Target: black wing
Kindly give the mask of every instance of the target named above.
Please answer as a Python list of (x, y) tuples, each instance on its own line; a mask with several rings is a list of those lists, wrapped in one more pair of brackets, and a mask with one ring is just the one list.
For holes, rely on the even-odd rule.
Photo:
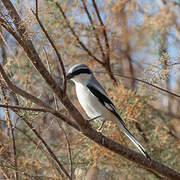
[(117, 112), (116, 113), (116, 109), (114, 105), (111, 101), (107, 96), (108, 95), (104, 94), (101, 92), (96, 88), (92, 85), (88, 84), (87, 86), (88, 88), (94, 96), (96, 96), (101, 103), (103, 105), (115, 115), (120, 121), (124, 124), (123, 120), (121, 118)]

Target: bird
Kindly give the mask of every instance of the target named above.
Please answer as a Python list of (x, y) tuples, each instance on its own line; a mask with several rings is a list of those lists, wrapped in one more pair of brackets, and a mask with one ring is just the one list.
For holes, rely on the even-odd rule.
[(89, 120), (99, 120), (103, 121), (99, 129), (100, 131), (103, 126), (104, 122), (109, 120), (117, 124), (120, 129), (132, 142), (146, 158), (151, 159), (145, 149), (135, 138), (130, 132), (127, 128), (124, 122), (118, 113), (116, 108), (115, 106), (108, 96), (105, 90), (101, 85), (96, 79), (93, 73), (87, 65), (83, 64), (75, 64), (75, 65), (71, 67), (68, 71), (66, 76), (67, 80), (70, 80), (74, 82), (76, 91), (77, 98), (80, 104), (89, 118), (91, 119)]

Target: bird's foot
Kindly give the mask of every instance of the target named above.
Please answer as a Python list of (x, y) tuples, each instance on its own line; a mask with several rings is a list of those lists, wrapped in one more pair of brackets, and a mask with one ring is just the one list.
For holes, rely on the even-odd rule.
[(102, 117), (100, 116), (102, 115), (98, 116), (88, 120), (90, 122), (95, 120), (99, 118), (100, 117)]
[(100, 132), (102, 131), (103, 126), (105, 122), (106, 121), (102, 121), (102, 123), (99, 127), (97, 131)]

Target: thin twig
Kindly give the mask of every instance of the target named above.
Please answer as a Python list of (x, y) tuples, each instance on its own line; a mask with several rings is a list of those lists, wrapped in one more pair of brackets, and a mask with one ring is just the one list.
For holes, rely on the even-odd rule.
[(47, 153), (47, 150), (46, 152), (41, 144), (39, 144), (27, 134), (22, 130), (20, 128), (16, 127), (15, 128), (15, 129), (22, 133), (22, 134), (28, 138), (29, 142), (31, 142), (37, 147), (38, 147), (39, 150), (44, 154), (45, 154), (45, 155), (47, 159), (52, 165), (55, 169), (56, 167), (56, 169), (61, 175), (61, 171), (59, 167), (58, 168), (54, 161), (50, 158), (49, 157)]
[[(48, 67), (49, 72), (52, 74), (49, 62), (48, 57), (48, 55), (45, 48), (43, 46), (43, 50), (46, 58), (46, 62)], [(55, 104), (56, 110), (58, 110), (58, 105), (55, 93), (53, 93), (54, 100)]]
[[(36, 18), (36, 19), (38, 23), (45, 35), (49, 42), (53, 48), (58, 58), (59, 62), (60, 63), (63, 74), (63, 80), (64, 78), (63, 87), (63, 96), (67, 95), (66, 94), (66, 85), (67, 83), (66, 72), (62, 58), (55, 44), (45, 28), (41, 22), (39, 18), (38, 14), (36, 14), (32, 9), (32, 12)], [(36, 1), (37, 3), (37, 0)], [(37, 7), (36, 8), (37, 10)]]
[[(118, 76), (129, 79), (134, 79), (132, 80), (138, 81), (153, 87), (167, 93), (179, 98), (180, 98), (180, 95), (177, 94), (167, 90), (155, 85), (140, 79), (127, 76), (121, 74), (113, 73), (113, 75)], [(95, 73), (100, 73), (107, 74), (107, 72), (103, 72), (95, 71)]]
[(71, 179), (73, 176), (73, 165), (71, 151), (70, 142), (66, 132), (62, 126), (61, 125), (59, 121), (57, 121), (57, 122), (65, 137), (68, 151), (68, 155), (70, 167), (70, 173)]
[[(25, 132), (21, 129), (17, 127), (14, 127), (16, 131), (18, 131), (24, 135), (24, 136), (28, 138), (29, 142), (31, 142), (37, 147), (38, 147), (39, 150), (44, 154), (45, 154), (45, 155), (50, 163), (52, 163), (53, 167), (56, 168), (59, 173), (60, 173), (60, 170), (57, 166), (54, 161), (52, 161), (51, 157), (50, 159), (48, 154), (47, 151), (45, 151), (42, 145), (37, 143), (37, 141), (32, 138)], [(0, 123), (3, 122), (2, 123), (6, 124), (7, 122), (2, 120), (2, 121), (0, 121)]]
[(32, 131), (41, 142), (46, 148), (49, 153), (51, 156), (55, 161), (59, 167), (62, 171), (61, 175), (63, 178), (65, 174), (70, 180), (72, 180), (72, 179), (69, 175), (66, 170), (60, 162), (54, 153), (45, 141), (36, 130), (29, 121), (28, 121), (21, 115), (16, 111), (14, 111), (26, 124)]
[(35, 11), (38, 18), (38, 11), (39, 9), (38, 4), (38, 0), (35, 0), (35, 3), (36, 11)]
[(103, 33), (105, 41), (106, 49), (106, 62), (109, 66), (110, 62), (110, 48), (108, 40), (108, 37), (106, 31), (105, 26), (102, 20), (97, 6), (95, 0), (92, 0), (93, 6), (97, 15), (99, 21), (101, 26), (102, 29), (103, 27)]
[(166, 64), (166, 66), (169, 66), (180, 65), (180, 63), (174, 63), (170, 64)]
[(34, 102), (34, 103), (46, 108), (50, 108), (49, 107), (46, 103), (43, 102), (39, 99), (27, 92), (23, 90), (12, 84), (12, 83), (9, 79), (4, 70), (2, 66), (0, 64), (0, 73), (3, 78), (8, 85), (9, 88), (16, 93), (21, 95), (21, 96), (25, 97), (33, 102)]
[[(7, 116), (5, 116), (7, 120), (8, 125), (9, 123), (12, 140), (13, 150), (13, 158), (14, 162), (13, 163), (16, 168), (17, 166), (17, 161), (16, 148), (16, 144), (15, 140), (14, 129), (13, 125), (11, 121), (9, 112), (8, 107), (6, 107), (5, 114)], [(2, 97), (1, 101), (7, 104), (7, 98), (4, 90), (2, 86), (1, 88), (2, 93)], [(18, 180), (18, 173), (19, 172), (15, 171), (15, 179)]]
[(13, 91), (14, 93), (18, 94), (34, 103), (49, 110), (50, 113), (59, 118), (71, 126), (78, 130), (80, 129), (76, 123), (75, 123), (71, 120), (59, 112), (55, 110), (47, 104), (42, 101), (29, 93), (21, 89), (13, 84), (9, 79), (1, 65), (0, 66), (0, 73), (7, 84), (9, 89)]
[(99, 38), (98, 34), (96, 30), (96, 28), (94, 24), (93, 20), (90, 13), (89, 13), (88, 9), (84, 0), (81, 0), (83, 4), (85, 11), (92, 26), (96, 39), (100, 49), (102, 56), (102, 57), (105, 62), (105, 57), (106, 59), (104, 51)]
[(43, 108), (31, 108), (27, 107), (17, 106), (5, 104), (0, 104), (0, 107), (5, 108), (7, 108), (19, 110), (33, 111), (40, 112), (53, 112), (51, 110)]
[[(71, 153), (70, 142), (65, 130), (64, 129), (61, 125), (59, 121), (56, 119), (58, 124), (60, 128), (64, 134), (66, 140), (68, 152), (68, 154), (70, 165), (70, 175), (72, 179), (73, 172), (72, 159)], [(52, 74), (51, 68), (48, 60), (48, 56), (46, 51), (43, 47), (46, 56), (46, 60), (48, 67), (49, 72)], [(56, 109), (56, 111), (59, 111), (59, 109), (55, 93), (53, 93), (54, 100)]]
[(101, 26), (102, 29), (103, 27), (103, 33), (105, 42), (106, 52), (106, 56), (104, 66), (106, 70), (107, 70), (110, 77), (114, 82), (116, 86), (117, 84), (116, 78), (113, 75), (111, 68), (110, 61), (110, 47), (107, 33), (105, 27), (105, 26), (100, 15), (98, 8), (95, 1), (96, 0), (92, 0), (93, 6), (95, 10), (97, 16)]
[(61, 6), (56, 2), (56, 5), (59, 9), (66, 23), (71, 31), (71, 32), (81, 46), (87, 53), (89, 56), (90, 56), (96, 61), (101, 64), (105, 64), (95, 56), (93, 54), (85, 45), (80, 39), (79, 37), (73, 28), (70, 24), (70, 23), (65, 14)]

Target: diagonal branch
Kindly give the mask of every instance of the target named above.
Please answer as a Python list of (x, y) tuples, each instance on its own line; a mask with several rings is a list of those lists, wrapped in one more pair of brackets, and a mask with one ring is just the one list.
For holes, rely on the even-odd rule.
[[(135, 81), (141, 82), (148, 85), (160, 90), (161, 91), (165, 92), (174, 96), (180, 98), (180, 95), (179, 95), (175, 93), (160, 87), (146, 81), (136, 78), (131, 77), (116, 73), (113, 73), (113, 75), (121, 77), (128, 79), (133, 79)], [(93, 71), (96, 73), (100, 73), (107, 74), (107, 72)]]
[[(11, 134), (12, 141), (13, 153), (13, 160), (14, 160), (13, 164), (16, 168), (17, 166), (17, 159), (16, 144), (14, 130), (14, 128), (12, 122), (10, 118), (10, 115), (8, 107), (6, 107), (5, 114), (5, 116), (7, 120), (7, 124), (9, 125)], [(7, 99), (5, 91), (3, 87), (1, 85), (2, 96), (1, 101), (7, 104)], [(15, 171), (15, 179), (18, 180), (18, 178), (19, 176), (17, 171)]]
[(9, 79), (1, 65), (0, 66), (0, 73), (3, 78), (7, 84), (10, 89), (16, 93), (24, 97), (25, 97), (36, 104), (38, 104), (38, 105), (49, 109), (49, 106), (45, 103), (43, 102), (39, 99), (23, 90), (12, 84), (12, 83)]
[(51, 107), (39, 99), (27, 92), (14, 85), (9, 79), (1, 65), (0, 66), (0, 73), (3, 78), (7, 84), (9, 89), (13, 91), (14, 93), (18, 94), (34, 103), (46, 109), (43, 110), (48, 112), (48, 111), (55, 116), (59, 118), (71, 126), (78, 130), (79, 130), (79, 128), (76, 123), (75, 123), (67, 118), (67, 117), (55, 110)]
[(65, 174), (68, 178), (68, 179), (72, 180), (72, 179), (69, 175), (66, 170), (60, 162), (54, 153), (45, 141), (36, 130), (29, 121), (28, 121), (16, 111), (14, 111), (26, 124), (33, 132), (36, 136), (46, 148), (49, 153), (51, 156), (55, 161), (59, 167), (62, 171), (61, 176), (65, 178), (64, 176)]
[(110, 47), (107, 33), (105, 27), (105, 26), (100, 15), (98, 8), (96, 4), (95, 0), (92, 0), (93, 6), (95, 10), (97, 16), (101, 26), (102, 29), (103, 27), (103, 33), (105, 42), (106, 52), (105, 64), (105, 68), (107, 71), (111, 79), (114, 81), (115, 85), (117, 85), (117, 81), (115, 77), (113, 76), (110, 63)]
[(47, 159), (52, 165), (53, 168), (57, 168), (56, 169), (59, 173), (60, 175), (62, 173), (60, 169), (59, 170), (59, 166), (58, 168), (54, 161), (50, 158), (48, 153), (47, 152), (43, 147), (41, 144), (37, 143), (37, 141), (32, 138), (25, 132), (21, 129), (17, 127), (15, 127), (15, 131), (16, 130), (20, 132), (26, 137), (28, 138), (29, 142), (31, 142), (45, 155)]
[(70, 101), (66, 95), (64, 98), (63, 93), (63, 91), (59, 85), (56, 82), (45, 67), (40, 58), (37, 52), (34, 47), (32, 42), (28, 37), (23, 35), (26, 34), (26, 30), (25, 27), (22, 22), (20, 17), (17, 12), (10, 0), (1, 0), (8, 11), (12, 19), (14, 19), (14, 24), (17, 30), (21, 37), (17, 36), (17, 34), (12, 34), (17, 41), (24, 50), (27, 55), (29, 58), (29, 59), (36, 68), (41, 75), (49, 86), (54, 92), (59, 99), (63, 104), (68, 111), (71, 112), (71, 115), (78, 124), (82, 132), (87, 130), (87, 126), (90, 126), (88, 121), (84, 121), (84, 118)]
[[(56, 119), (58, 124), (60, 128), (64, 134), (66, 141), (68, 153), (69, 160), (70, 166), (70, 175), (72, 179), (73, 173), (73, 169), (72, 158), (71, 151), (70, 142), (67, 134), (66, 133), (66, 132), (63, 127), (62, 127), (60, 123), (57, 119), (56, 117)], [(52, 74), (51, 68), (48, 60), (48, 56), (46, 50), (44, 49), (45, 54), (48, 67), (49, 72)], [(59, 109), (55, 93), (53, 93), (54, 100), (55, 104), (56, 110), (60, 110)]]
[(101, 26), (103, 29), (103, 33), (105, 41), (106, 49), (106, 62), (109, 66), (110, 62), (110, 48), (108, 38), (106, 31), (105, 26), (102, 20), (97, 6), (95, 0), (92, 0), (93, 6), (97, 15), (99, 21)]
[[(65, 14), (61, 6), (57, 3), (56, 4), (64, 18), (66, 23), (74, 36), (77, 40), (78, 42), (81, 46), (88, 54), (90, 56), (97, 62), (103, 66), (107, 71), (110, 77), (115, 83), (116, 85), (117, 83), (117, 82), (115, 78), (112, 73), (110, 65), (110, 61), (109, 58), (106, 58), (110, 56), (109, 55), (104, 59), (105, 61), (103, 62), (94, 56), (92, 53), (84, 44), (80, 39), (79, 37), (74, 30), (70, 24), (70, 23)], [(110, 52), (110, 48), (108, 51), (106, 50), (108, 52)], [(109, 48), (109, 43), (108, 46)], [(106, 53), (109, 54), (111, 53)], [(107, 45), (106, 46), (107, 48)]]
[(80, 39), (79, 37), (73, 28), (70, 24), (70, 23), (65, 14), (61, 6), (57, 3), (56, 4), (56, 5), (59, 9), (66, 23), (71, 31), (71, 32), (81, 46), (87, 53), (87, 54), (93, 58), (94, 60), (103, 65), (104, 63), (103, 62), (93, 55), (93, 54), (85, 45)]
[(56, 46), (50, 36), (47, 32), (45, 28), (41, 22), (38, 15), (38, 0), (34, 0), (36, 1), (36, 14), (32, 9), (32, 12), (36, 18), (36, 19), (38, 23), (45, 35), (48, 40), (53, 48), (57, 56), (60, 63), (63, 74), (64, 81), (63, 84), (63, 94), (65, 97), (66, 93), (66, 84), (67, 82), (66, 73), (63, 61), (61, 56)]

